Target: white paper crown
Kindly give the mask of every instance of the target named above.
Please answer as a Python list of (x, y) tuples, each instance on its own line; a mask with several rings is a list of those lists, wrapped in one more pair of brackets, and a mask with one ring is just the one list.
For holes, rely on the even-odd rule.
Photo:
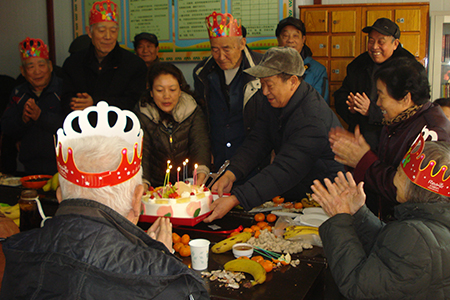
[[(143, 132), (140, 127), (140, 123), (136, 115), (130, 111), (126, 110), (122, 110), (113, 106), (109, 106), (105, 101), (101, 101), (96, 104), (98, 105), (89, 107), (81, 111), (79, 110), (71, 112), (65, 119), (63, 124), (63, 128), (58, 129), (57, 134), (58, 141), (55, 146), (59, 174), (67, 180), (80, 186), (95, 188), (107, 186), (112, 186), (123, 182), (131, 178), (136, 175), (140, 168), (142, 155), (142, 144)], [(68, 148), (65, 159), (62, 146), (67, 140), (80, 138), (88, 136), (97, 136), (118, 137), (123, 139), (133, 146), (133, 149), (124, 148), (122, 151), (122, 160), (118, 168), (113, 171), (107, 171), (100, 173), (88, 173), (78, 170), (75, 163), (72, 149)], [(89, 121), (89, 113), (97, 113), (97, 124), (94, 128)], [(118, 118), (115, 123), (111, 128), (108, 115), (110, 112), (114, 112)], [(75, 131), (72, 126), (74, 120), (78, 119), (80, 132)], [(126, 131), (127, 121), (129, 118), (132, 122), (132, 126), (130, 130)], [(133, 151), (133, 159), (129, 163), (127, 153)]]

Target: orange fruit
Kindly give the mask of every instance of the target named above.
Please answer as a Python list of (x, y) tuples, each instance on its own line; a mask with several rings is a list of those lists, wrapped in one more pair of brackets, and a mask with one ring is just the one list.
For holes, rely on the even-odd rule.
[(284, 203), (283, 206), (285, 208), (293, 208), (294, 206), (292, 202), (286, 202), (288, 203)]
[(180, 249), (182, 249), (180, 248), (184, 246), (184, 244), (180, 242), (178, 242), (173, 245), (173, 249), (177, 252), (179, 252)]
[(172, 233), (172, 237), (173, 241), (174, 244), (180, 242), (181, 238), (177, 233)]
[(257, 213), (254, 218), (256, 222), (264, 221), (265, 219), (265, 215), (262, 213)]
[(260, 230), (256, 230), (254, 236), (256, 238), (258, 238), (261, 233)]
[(190, 246), (188, 245), (184, 245), (180, 248), (179, 253), (182, 257), (187, 257), (191, 255), (191, 253)]
[(259, 222), (256, 224), (260, 229), (264, 229), (267, 225), (268, 227), (268, 223), (263, 221)]
[(302, 209), (303, 208), (303, 204), (300, 202), (298, 202), (294, 204), (294, 208), (297, 209)]
[(277, 216), (273, 214), (268, 214), (267, 217), (267, 221), (270, 222), (275, 222), (277, 218)]
[(279, 204), (284, 202), (285, 199), (284, 198), (280, 196), (277, 196), (272, 199), (272, 200), (275, 204)]
[(241, 256), (236, 259), (251, 259), (249, 257), (245, 256)]
[(273, 269), (273, 264), (272, 262), (267, 260), (262, 260), (264, 261), (259, 262), (263, 267), (266, 271), (267, 272), (271, 272)]
[(236, 235), (241, 233), (238, 231), (234, 231), (230, 233), (229, 237), (235, 236)]
[(190, 240), (190, 236), (188, 234), (184, 234), (181, 238), (181, 242), (185, 245), (189, 245), (188, 244)]
[(260, 227), (256, 225), (252, 225), (251, 228), (254, 232), (259, 231), (261, 228)]
[(264, 261), (264, 258), (262, 256), (258, 255), (259, 256), (254, 256), (250, 259), (253, 260), (259, 263), (262, 261)]
[(248, 232), (253, 233), (253, 229), (249, 228), (245, 228), (244, 227), (243, 232)]
[(272, 232), (272, 226), (266, 226), (264, 229), (269, 230), (267, 231)]

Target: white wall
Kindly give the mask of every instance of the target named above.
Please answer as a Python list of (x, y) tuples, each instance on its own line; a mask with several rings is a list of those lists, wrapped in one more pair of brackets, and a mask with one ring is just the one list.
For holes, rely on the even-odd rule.
[[(48, 44), (46, 13), (46, 0), (0, 0), (0, 29), (2, 41), (0, 44), (0, 74), (4, 74), (15, 77), (19, 74), (20, 59), (18, 49), (18, 43), (28, 36), (35, 38), (40, 38)], [(53, 0), (54, 4), (56, 52), (56, 64), (61, 66), (68, 55), (68, 49), (70, 44), (73, 39), (72, 10), (72, 0)], [(450, 11), (450, 0), (391, 0), (322, 0), (323, 4), (381, 3), (406, 2), (430, 2), (430, 11)], [(197, 63), (178, 63), (178, 65), (185, 75), (189, 84), (193, 87), (192, 71)], [(308, 5), (313, 4), (313, 0), (294, 0), (295, 8), (299, 5)], [(298, 9), (294, 9), (294, 14), (298, 18)]]

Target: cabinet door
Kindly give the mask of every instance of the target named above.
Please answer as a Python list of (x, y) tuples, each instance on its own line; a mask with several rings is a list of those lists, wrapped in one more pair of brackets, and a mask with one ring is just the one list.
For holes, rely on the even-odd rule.
[(405, 31), (420, 31), (421, 27), (421, 22), (420, 24), (421, 17), (421, 13), (420, 9), (396, 9), (395, 12), (395, 21), (396, 23), (399, 27), (402, 32)]
[(377, 19), (382, 18), (386, 18), (392, 20), (393, 18), (393, 14), (392, 10), (384, 9), (386, 10), (367, 10), (366, 13), (366, 23), (362, 26), (363, 28), (367, 26), (372, 26)]
[(334, 11), (330, 14), (332, 15), (332, 20), (331, 29), (333, 33), (350, 32), (356, 32), (356, 13), (355, 9), (350, 11)]
[(400, 42), (401, 42), (403, 47), (414, 55), (414, 56), (419, 57), (420, 51), (420, 34), (402, 34), (400, 38)]
[(334, 57), (355, 57), (355, 36), (353, 35), (351, 36), (332, 36), (331, 39), (331, 46), (332, 44), (331, 52), (331, 56)]
[(309, 32), (328, 32), (328, 11), (326, 10), (317, 10), (309, 11), (311, 10), (307, 10), (305, 11), (304, 12), (304, 16), (302, 21), (305, 23), (306, 31)]
[(323, 57), (327, 57), (328, 55), (328, 36), (321, 36), (307, 35), (306, 38), (306, 43), (311, 50), (313, 54), (314, 57), (319, 56)]
[(348, 64), (353, 60), (351, 59), (341, 59), (337, 60), (331, 60), (330, 63), (331, 70), (330, 75), (330, 81), (343, 81), (346, 75), (346, 68)]

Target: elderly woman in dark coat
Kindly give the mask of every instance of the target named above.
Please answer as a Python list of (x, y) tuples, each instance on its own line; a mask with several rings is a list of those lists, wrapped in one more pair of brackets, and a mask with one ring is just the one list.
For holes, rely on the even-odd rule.
[(450, 185), (448, 166), (450, 168), (450, 146), (445, 142), (425, 142), (420, 134), (420, 148), (406, 154), (396, 173), (392, 182), (396, 188), (396, 199), (400, 204), (394, 208), (396, 220), (386, 224), (373, 215), (365, 205), (365, 195), (362, 182), (357, 185), (349, 172), (346, 177), (340, 172), (333, 185), (330, 180), (325, 179), (326, 189), (318, 180), (314, 182), (312, 198), (319, 202), (331, 218), (322, 224), (319, 229), (330, 270), (342, 294), (349, 299), (450, 299), (450, 269), (448, 265), (450, 258)]
[[(163, 62), (154, 64), (149, 70), (147, 84), (148, 90), (136, 107), (135, 112), (140, 120), (144, 133), (143, 156), (143, 176), (149, 185), (155, 187), (163, 185), (166, 172), (168, 159), (173, 167), (170, 174), (170, 182), (174, 183), (178, 180), (177, 175), (178, 166), (183, 170), (183, 162), (188, 159), (189, 178), (193, 175), (194, 164), (198, 164), (197, 172), (197, 182), (202, 183), (209, 171), (211, 158), (210, 149), (210, 140), (206, 120), (201, 108), (191, 94), (181, 71), (175, 65)], [(181, 171), (180, 180), (184, 179)]]
[(430, 89), (426, 69), (416, 60), (405, 58), (397, 58), (383, 65), (374, 75), (377, 81), (378, 99), (377, 104), (382, 110), (384, 117), (378, 150), (376, 153), (372, 151), (357, 128), (354, 135), (339, 128), (330, 132), (330, 140), (336, 160), (348, 166), (354, 168), (353, 173), (356, 182), (364, 181), (364, 188), (367, 195), (367, 204), (374, 213), (380, 213), (385, 219), (392, 215), (394, 206), (399, 204), (396, 200), (396, 188), (392, 182), (398, 165), (403, 157), (421, 132), (425, 140), (438, 141), (450, 141), (450, 122), (439, 107), (430, 102)]

